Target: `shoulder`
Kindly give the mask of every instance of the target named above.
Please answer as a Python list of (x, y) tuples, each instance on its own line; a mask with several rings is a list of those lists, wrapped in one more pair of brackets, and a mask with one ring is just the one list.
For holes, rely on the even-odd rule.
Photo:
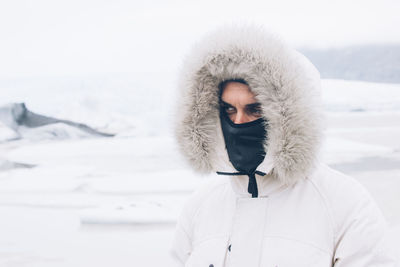
[(185, 204), (182, 212), (189, 216), (193, 217), (202, 206), (208, 204), (206, 203), (212, 202), (219, 197), (225, 192), (230, 189), (229, 179), (223, 176), (211, 175), (209, 178), (208, 176), (204, 182), (190, 195)]
[(315, 171), (313, 173), (308, 179), (308, 180), (322, 196), (328, 200), (333, 201), (338, 204), (342, 203), (348, 203), (356, 202), (367, 199), (372, 201), (370, 194), (363, 185), (354, 178), (331, 168), (325, 164), (319, 164)]
[(203, 207), (213, 207), (216, 203), (220, 203), (219, 199), (226, 197), (227, 193), (231, 191), (229, 179), (227, 177), (214, 175), (209, 175), (201, 184), (188, 198), (185, 203), (181, 211), (179, 221), (185, 224), (188, 229), (192, 228), (193, 219)]
[(314, 188), (317, 191), (329, 212), (334, 223), (336, 238), (339, 238), (342, 233), (346, 230), (348, 226), (357, 222), (376, 226), (376, 230), (384, 228), (385, 222), (384, 218), (380, 210), (375, 201), (370, 194), (362, 184), (352, 177), (335, 170), (324, 164), (320, 164), (313, 174), (307, 179), (308, 181)]
[(223, 177), (210, 177), (204, 179), (198, 189), (193, 192), (186, 201), (181, 211), (176, 224), (174, 237), (172, 243), (171, 252), (174, 258), (183, 266), (192, 251), (192, 244), (194, 233), (194, 217), (205, 203), (210, 202), (210, 199), (221, 193), (221, 190), (225, 190), (228, 184), (228, 180)]

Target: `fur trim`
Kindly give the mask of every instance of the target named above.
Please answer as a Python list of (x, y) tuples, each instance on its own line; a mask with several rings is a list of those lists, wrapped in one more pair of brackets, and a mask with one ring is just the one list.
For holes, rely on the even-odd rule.
[(217, 149), (222, 141), (218, 137), (217, 131), (220, 126), (218, 111), (218, 84), (222, 81), (235, 78), (241, 78), (245, 80), (261, 105), (263, 115), (268, 122), (267, 128), (268, 136), (265, 145), (266, 150), (273, 163), (272, 173), (275, 178), (289, 185), (310, 174), (315, 164), (320, 144), (321, 137), (320, 114), (320, 81), (319, 74), (311, 63), (298, 53), (285, 45), (280, 39), (261, 28), (250, 26), (239, 27), (231, 26), (222, 28), (209, 35), (201, 42), (197, 44), (186, 58), (179, 80), (179, 100), (175, 132), (180, 149), (196, 171), (203, 172), (217, 171), (216, 166)]

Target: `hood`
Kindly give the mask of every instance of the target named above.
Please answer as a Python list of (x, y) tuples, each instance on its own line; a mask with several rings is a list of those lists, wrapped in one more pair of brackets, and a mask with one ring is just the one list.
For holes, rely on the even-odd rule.
[(260, 104), (263, 116), (269, 123), (265, 126), (269, 136), (264, 144), (267, 155), (261, 166), (275, 179), (289, 185), (309, 175), (315, 166), (321, 141), (321, 119), (320, 80), (319, 73), (305, 57), (288, 47), (279, 38), (260, 27), (250, 26), (227, 26), (211, 33), (193, 47), (192, 51), (186, 57), (179, 78), (179, 94), (175, 132), (178, 144), (183, 154), (193, 168), (199, 172), (204, 173), (219, 171), (235, 171), (228, 159), (220, 127), (218, 97), (218, 84), (227, 79), (244, 79)]

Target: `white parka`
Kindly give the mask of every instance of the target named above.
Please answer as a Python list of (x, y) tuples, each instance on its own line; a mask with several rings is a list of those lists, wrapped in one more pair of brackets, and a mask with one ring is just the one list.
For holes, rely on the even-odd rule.
[(194, 169), (202, 173), (229, 172), (236, 171), (228, 159), (218, 115), (218, 84), (224, 80), (241, 78), (246, 81), (260, 103), (264, 117), (268, 122), (266, 128), (268, 137), (264, 144), (267, 155), (257, 170), (268, 174), (264, 176), (256, 175), (259, 193), (258, 198), (252, 198), (247, 191), (248, 176), (217, 176), (193, 194), (186, 204), (177, 223), (172, 252), (178, 266), (197, 267), (326, 267), (397, 266), (394, 260), (388, 256), (384, 245), (386, 226), (382, 214), (366, 190), (352, 178), (333, 170), (318, 161), (321, 134), (320, 85), (318, 72), (304, 57), (289, 48), (274, 36), (259, 28), (251, 26), (239, 27), (232, 26), (222, 28), (209, 35), (193, 49), (186, 59), (180, 78), (180, 101), (177, 116), (176, 136), (182, 152)]

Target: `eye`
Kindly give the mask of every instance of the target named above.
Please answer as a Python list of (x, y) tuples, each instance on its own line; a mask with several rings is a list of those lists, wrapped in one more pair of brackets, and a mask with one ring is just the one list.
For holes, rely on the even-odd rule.
[(230, 106), (226, 106), (225, 108), (224, 106), (224, 109), (227, 114), (231, 114), (237, 111), (236, 110), (234, 107)]
[(255, 103), (257, 104), (249, 105), (247, 108), (247, 112), (250, 116), (251, 115), (259, 117), (262, 115), (261, 105), (259, 103)]
[(236, 108), (229, 104), (225, 102), (221, 102), (221, 104), (220, 104), (223, 111), (225, 111), (228, 115), (232, 114), (236, 112)]

